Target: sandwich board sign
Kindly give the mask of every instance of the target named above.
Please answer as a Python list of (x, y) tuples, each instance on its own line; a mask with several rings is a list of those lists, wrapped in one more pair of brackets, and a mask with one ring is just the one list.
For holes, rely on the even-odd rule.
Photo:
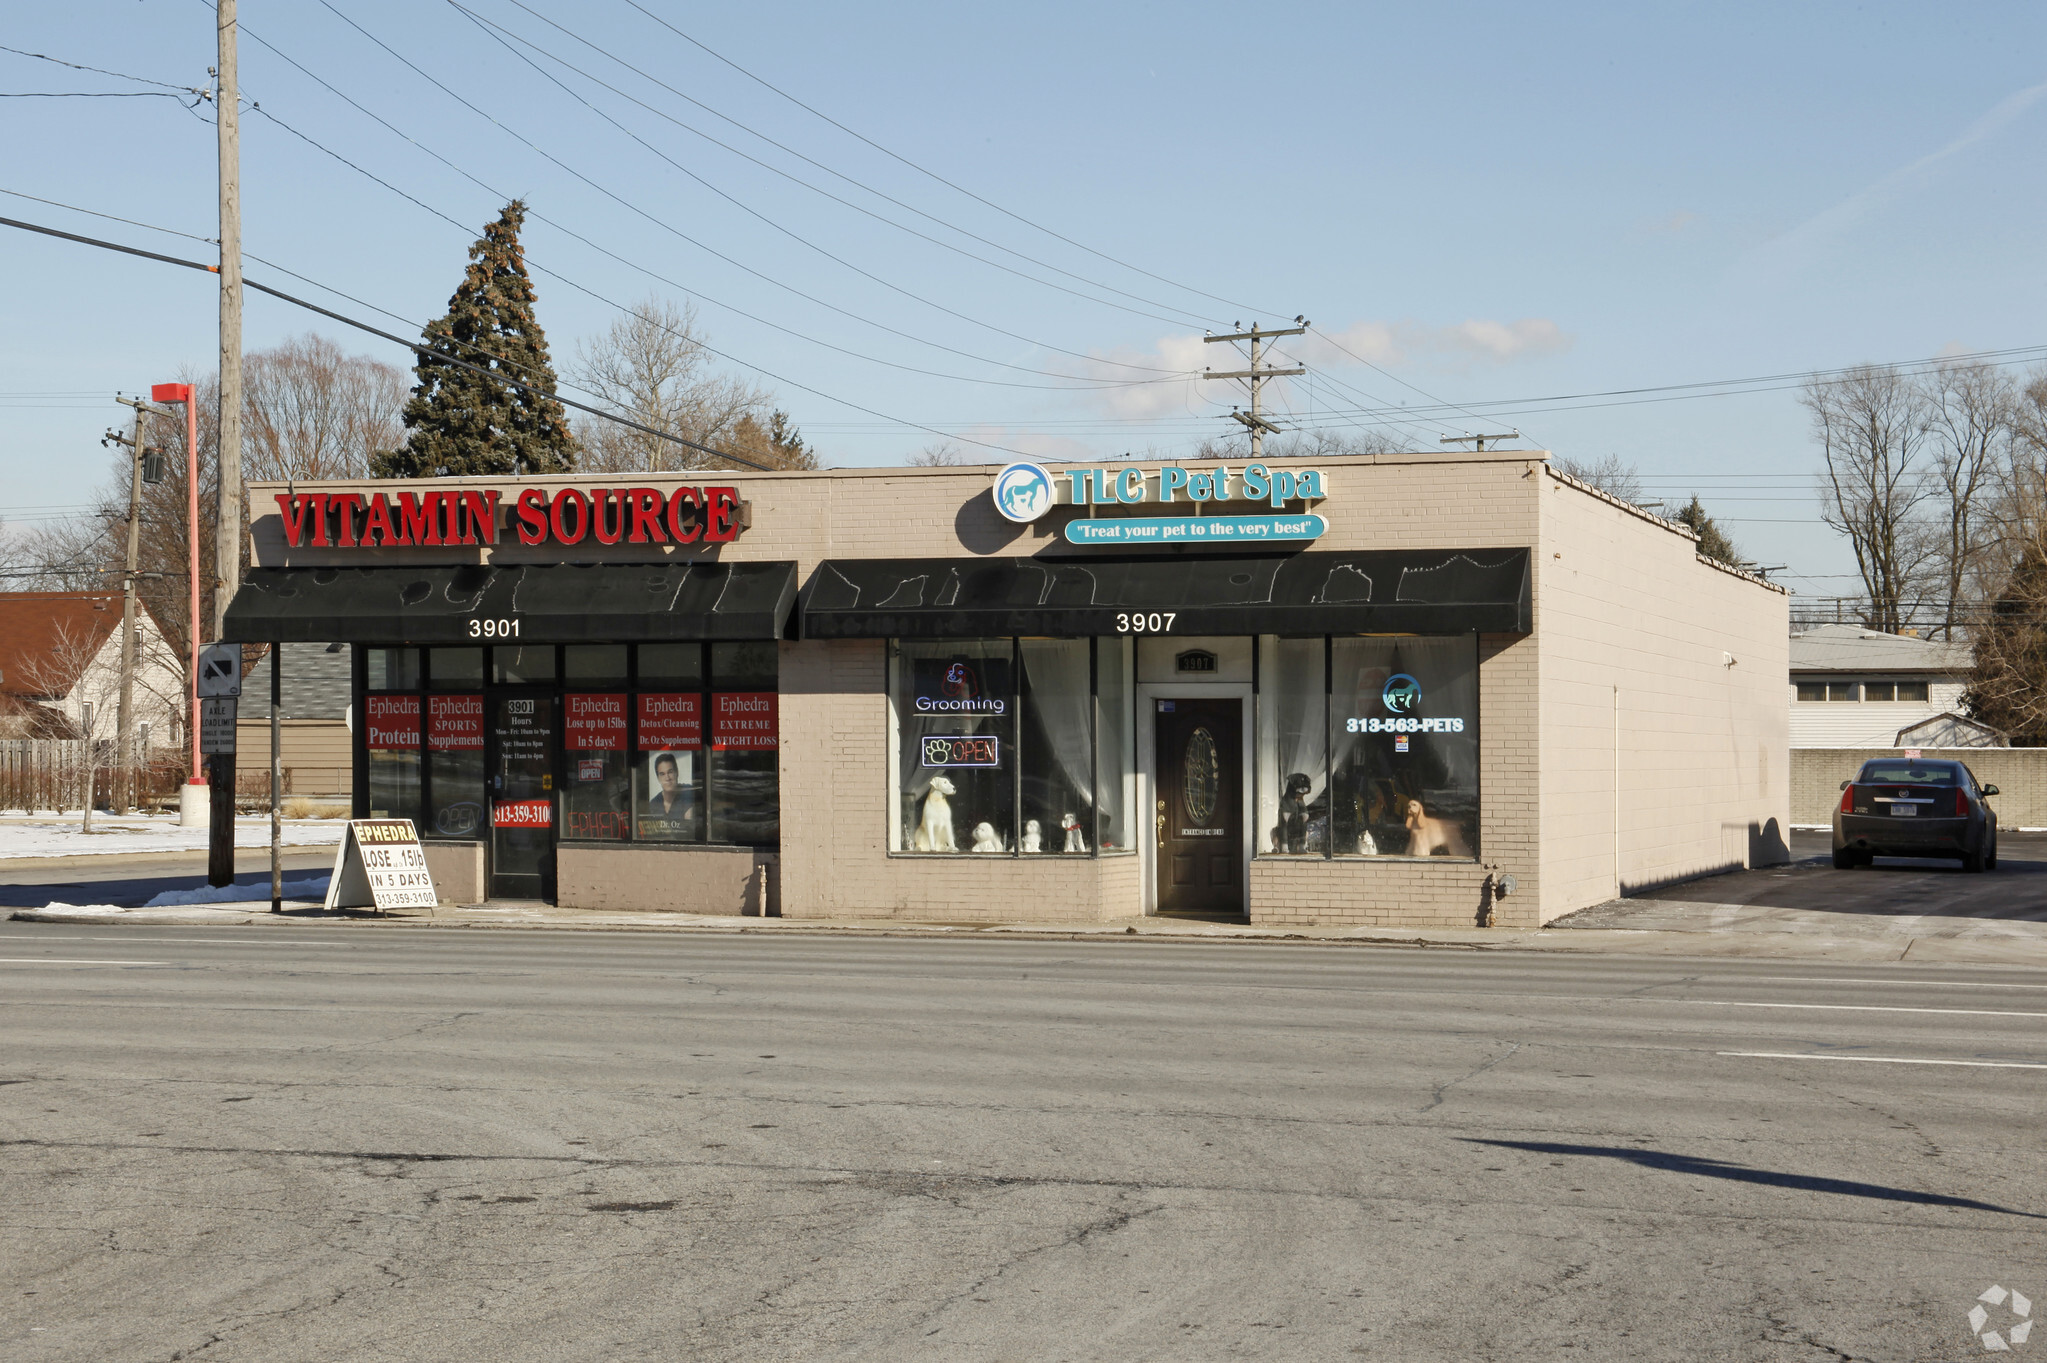
[(415, 828), (410, 819), (350, 820), (338, 852), (323, 908), (375, 907), (380, 913), (396, 908), (434, 908), (439, 900)]
[(211, 697), (239, 697), (241, 690), (241, 652), (239, 644), (213, 644), (204, 648), (200, 654), (197, 684), (197, 695), (202, 698)]

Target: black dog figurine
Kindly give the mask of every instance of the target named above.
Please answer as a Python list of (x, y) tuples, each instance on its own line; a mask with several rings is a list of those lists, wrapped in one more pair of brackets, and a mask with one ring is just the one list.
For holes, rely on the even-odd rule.
[(1304, 853), (1307, 849), (1309, 816), (1308, 796), (1312, 788), (1312, 781), (1305, 773), (1294, 773), (1287, 777), (1281, 802), (1279, 831), (1286, 852), (1294, 854)]

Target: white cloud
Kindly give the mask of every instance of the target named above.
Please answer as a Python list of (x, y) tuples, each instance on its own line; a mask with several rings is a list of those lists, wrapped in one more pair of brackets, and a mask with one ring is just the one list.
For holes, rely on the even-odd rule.
[(1498, 363), (1563, 352), (1575, 340), (1550, 318), (1525, 318), (1507, 322), (1479, 318), (1437, 327), (1408, 319), (1394, 323), (1360, 322), (1342, 330), (1329, 333), (1335, 344), (1312, 333), (1303, 339), (1299, 353), (1313, 366), (1334, 367), (1363, 361), (1383, 366), (1412, 362), (1468, 362), (1478, 360)]

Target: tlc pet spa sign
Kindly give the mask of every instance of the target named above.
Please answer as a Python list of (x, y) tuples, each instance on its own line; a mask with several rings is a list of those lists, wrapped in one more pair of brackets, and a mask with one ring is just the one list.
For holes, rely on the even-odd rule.
[[(1056, 475), (1034, 462), (1018, 462), (1005, 467), (995, 477), (991, 495), (1000, 514), (1017, 523), (1033, 523), (1061, 504), (1079, 507), (1173, 506), (1178, 514), (1156, 517), (1086, 515), (1074, 518), (1065, 525), (1064, 538), (1075, 544), (1251, 543), (1313, 540), (1327, 532), (1327, 519), (1311, 512), (1285, 514), (1290, 503), (1319, 501), (1328, 495), (1328, 476), (1320, 469), (1285, 470), (1253, 462), (1239, 471), (1221, 463), (1194, 469), (1169, 465), (1153, 471), (1132, 467), (1072, 468)], [(1209, 514), (1206, 507), (1230, 503), (1267, 505), (1280, 514), (1241, 515)]]

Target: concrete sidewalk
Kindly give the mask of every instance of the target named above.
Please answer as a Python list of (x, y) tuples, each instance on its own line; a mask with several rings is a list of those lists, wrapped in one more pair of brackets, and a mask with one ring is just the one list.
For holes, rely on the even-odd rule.
[[(308, 926), (345, 925), (367, 929), (499, 929), (646, 932), (680, 935), (733, 934), (1091, 941), (1161, 941), (1685, 956), (2047, 966), (2047, 923), (1967, 920), (1967, 927), (1928, 926), (1907, 932), (1861, 920), (1828, 931), (1816, 923), (1789, 929), (1732, 922), (1709, 903), (1695, 925), (1647, 927), (1553, 927), (1541, 930), (1459, 929), (1283, 928), (1147, 917), (1081, 925), (1021, 921), (965, 924), (898, 920), (819, 920), (642, 913), (593, 913), (525, 903), (460, 906), (380, 916), (365, 910), (326, 912), (317, 904), (289, 903), (280, 915), (260, 903), (157, 909), (23, 909), (11, 913), (15, 921), (109, 926), (116, 924), (265, 927), (281, 931)], [(1641, 901), (1619, 901), (1619, 909)]]

